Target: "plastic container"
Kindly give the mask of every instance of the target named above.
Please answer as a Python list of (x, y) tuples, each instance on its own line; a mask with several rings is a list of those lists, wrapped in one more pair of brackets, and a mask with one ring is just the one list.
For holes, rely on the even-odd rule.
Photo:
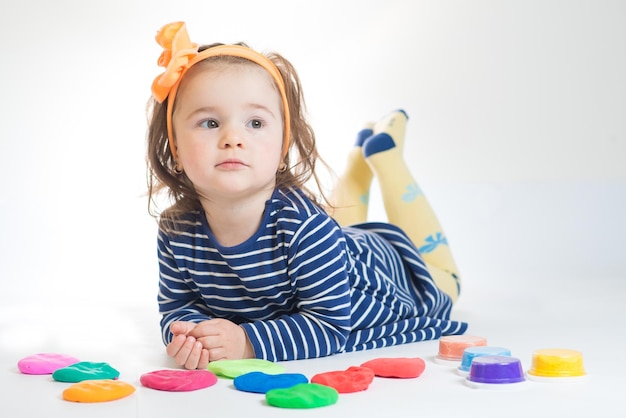
[(552, 349), (543, 349), (537, 350), (532, 353), (532, 363), (527, 375), (528, 379), (539, 381), (556, 381), (580, 379), (586, 375), (583, 363), (583, 358), (582, 353), (575, 350), (554, 348)]
[(488, 388), (492, 389), (509, 388), (526, 381), (522, 367), (521, 362), (518, 358), (510, 356), (481, 356), (476, 358), (472, 361), (470, 371), (466, 379), (466, 383), (470, 386), (476, 388)]
[(463, 376), (465, 376), (469, 373), (472, 361), (477, 357), (486, 356), (511, 356), (511, 353), (509, 349), (503, 347), (489, 346), (476, 346), (472, 347), (465, 348), (461, 362), (461, 363), (457, 369), (457, 373)]
[(464, 350), (469, 347), (480, 346), (486, 346), (488, 341), (484, 338), (479, 336), (465, 335), (442, 336), (439, 341), (439, 349), (438, 353), (435, 357), (435, 363), (457, 367), (461, 361), (463, 356)]

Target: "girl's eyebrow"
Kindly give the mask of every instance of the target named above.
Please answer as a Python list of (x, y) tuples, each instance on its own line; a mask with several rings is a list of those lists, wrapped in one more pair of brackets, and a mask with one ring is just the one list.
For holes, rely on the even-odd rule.
[[(189, 115), (188, 119), (193, 118), (196, 114), (203, 113), (212, 113), (218, 111), (219, 106), (203, 106), (192, 111)], [(258, 109), (269, 113), (272, 117), (276, 118), (276, 116), (267, 106), (257, 103), (247, 103), (247, 107), (254, 109)]]
[(253, 109), (258, 109), (264, 111), (268, 113), (273, 117), (275, 118), (276, 116), (267, 106), (257, 103), (248, 103), (248, 106)]

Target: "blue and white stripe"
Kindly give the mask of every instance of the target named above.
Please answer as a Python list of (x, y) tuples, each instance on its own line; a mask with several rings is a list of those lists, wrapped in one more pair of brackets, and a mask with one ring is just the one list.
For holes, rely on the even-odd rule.
[(315, 206), (299, 190), (276, 191), (268, 203), (259, 231), (247, 241), (234, 247), (223, 247), (214, 239), (203, 213), (195, 211), (176, 223), (178, 233), (158, 232), (158, 253), (160, 276), (158, 297), (163, 341), (168, 344), (172, 337), (168, 326), (175, 321), (201, 321), (213, 318), (224, 318), (241, 325), (251, 341), (256, 357), (273, 361), (319, 357), (331, 354), (436, 338), (443, 334), (462, 334), (467, 324), (449, 320), (451, 300), (436, 287), (417, 250), (403, 232), (389, 224), (369, 223), (343, 229), (322, 210)]

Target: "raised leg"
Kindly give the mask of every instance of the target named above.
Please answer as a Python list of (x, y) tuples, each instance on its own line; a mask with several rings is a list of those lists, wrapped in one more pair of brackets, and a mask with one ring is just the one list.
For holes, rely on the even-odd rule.
[(395, 111), (375, 125), (373, 135), (365, 140), (362, 149), (365, 160), (377, 178), (389, 222), (403, 229), (419, 250), (437, 286), (452, 298), (453, 302), (457, 300), (460, 289), (460, 277), (442, 228), (433, 210), (422, 191), (413, 177), (402, 156), (402, 149), (407, 116), (403, 111)]
[(362, 147), (363, 142), (373, 134), (373, 124), (368, 125), (358, 133), (356, 142), (354, 147), (349, 154), (346, 168), (344, 172), (338, 179), (331, 196), (331, 203), (334, 205), (333, 216), (341, 226), (347, 226), (358, 223), (365, 222), (367, 218), (369, 199), (369, 192), (373, 176), (372, 172), (365, 160), (363, 156)]

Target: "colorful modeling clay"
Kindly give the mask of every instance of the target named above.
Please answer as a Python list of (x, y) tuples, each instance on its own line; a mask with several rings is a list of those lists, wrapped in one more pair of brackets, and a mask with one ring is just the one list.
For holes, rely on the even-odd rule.
[(375, 375), (380, 377), (401, 378), (415, 378), (420, 376), (425, 369), (425, 363), (423, 359), (417, 357), (415, 358), (379, 358), (371, 360), (361, 364), (361, 367), (365, 367), (371, 369)]
[(469, 347), (476, 346), (483, 346), (487, 345), (487, 340), (483, 337), (468, 335), (451, 335), (441, 337), (439, 341), (439, 351), (436, 358), (446, 361), (461, 361), (463, 356), (464, 350)]
[(88, 403), (105, 402), (120, 399), (129, 395), (135, 392), (135, 387), (125, 382), (114, 380), (104, 379), (106, 380), (92, 380), (79, 382), (72, 385), (64, 390), (62, 395), (64, 400), (68, 401)]
[(65, 354), (49, 353), (41, 353), (28, 356), (20, 360), (17, 365), (20, 372), (26, 374), (40, 375), (45, 374), (51, 374), (59, 369), (79, 362), (80, 360), (74, 357)]
[(270, 361), (259, 359), (243, 359), (239, 360), (220, 360), (208, 363), (208, 370), (214, 373), (218, 376), (229, 378), (234, 378), (247, 373), (255, 371), (259, 371), (271, 374), (283, 373), (285, 371), (284, 366)]
[(313, 383), (304, 383), (284, 389), (275, 389), (271, 390), (266, 393), (266, 400), (269, 405), (284, 408), (301, 409), (321, 407), (331, 405), (337, 402), (339, 395), (336, 389), (326, 386)]
[(234, 378), (233, 383), (236, 389), (246, 392), (261, 393), (265, 393), (272, 389), (288, 388), (303, 383), (308, 383), (308, 378), (302, 374), (294, 373), (268, 374), (261, 372), (250, 372)]
[(186, 391), (192, 391), (209, 387), (217, 383), (217, 376), (213, 373), (207, 370), (158, 370), (152, 372), (146, 373), (140, 376), (140, 382), (143, 386), (157, 390), (177, 392)]
[(340, 393), (349, 393), (363, 391), (367, 389), (375, 377), (374, 371), (370, 368), (353, 366), (344, 371), (332, 371), (318, 374), (312, 377), (311, 382), (335, 388)]
[(86, 380), (117, 379), (120, 373), (106, 362), (79, 362), (56, 370), (52, 375), (53, 379), (62, 382), (80, 382)]

